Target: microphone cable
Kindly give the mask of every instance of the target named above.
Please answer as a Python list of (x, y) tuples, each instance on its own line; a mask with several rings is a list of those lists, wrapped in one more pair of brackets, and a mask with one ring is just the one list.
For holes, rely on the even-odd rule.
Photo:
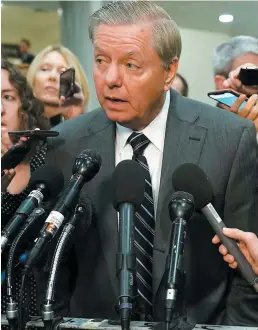
[(42, 311), (42, 319), (44, 323), (44, 328), (47, 330), (52, 330), (53, 327), (54, 317), (53, 303), (54, 299), (54, 291), (56, 283), (60, 265), (61, 259), (67, 243), (69, 239), (72, 235), (75, 229), (76, 223), (79, 221), (81, 221), (83, 216), (87, 215), (92, 213), (91, 209), (91, 205), (89, 202), (86, 207), (82, 204), (77, 204), (74, 211), (73, 215), (71, 219), (64, 227), (57, 244), (52, 261), (47, 287), (45, 298), (45, 300)]
[(21, 240), (24, 236), (31, 228), (34, 224), (37, 219), (37, 223), (42, 219), (44, 222), (46, 217), (46, 211), (42, 208), (36, 208), (31, 215), (27, 220), (24, 226), (15, 239), (12, 244), (8, 254), (8, 258), (6, 271), (7, 289), (7, 302), (6, 317), (8, 321), (10, 329), (17, 329), (18, 311), (16, 302), (14, 301), (12, 289), (12, 274), (14, 257), (18, 247)]

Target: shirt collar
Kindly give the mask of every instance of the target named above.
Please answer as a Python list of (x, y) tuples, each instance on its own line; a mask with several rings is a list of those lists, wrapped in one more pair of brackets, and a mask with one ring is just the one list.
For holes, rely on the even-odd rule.
[[(170, 93), (171, 92), (167, 91), (165, 101), (163, 106), (160, 112), (150, 124), (141, 131), (150, 141), (157, 148), (161, 151), (163, 151), (166, 128), (166, 124), (170, 102)], [(120, 124), (116, 123), (117, 133), (116, 131), (117, 137), (117, 145), (119, 149), (123, 149), (127, 143), (128, 138), (132, 134), (133, 130), (120, 125)]]

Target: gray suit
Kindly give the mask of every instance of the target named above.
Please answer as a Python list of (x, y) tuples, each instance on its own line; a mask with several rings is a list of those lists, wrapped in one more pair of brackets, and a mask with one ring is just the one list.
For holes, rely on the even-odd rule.
[[(171, 228), (171, 223), (168, 213), (168, 205), (172, 192), (172, 174), (177, 167), (184, 163), (196, 163), (203, 169), (212, 183), (214, 194), (213, 204), (227, 225), (258, 233), (257, 162), (256, 132), (252, 123), (227, 112), (180, 96), (171, 90), (171, 100), (167, 124), (155, 232), (153, 282), (153, 298), (156, 320), (163, 320), (164, 278), (165, 259), (167, 254)], [(66, 122), (58, 126), (60, 136), (52, 141), (47, 161), (62, 169), (67, 180), (70, 176), (73, 163), (79, 152), (87, 148), (96, 150), (102, 157), (101, 170), (91, 182), (87, 183), (82, 192), (91, 199), (94, 209), (91, 225), (87, 233), (78, 228), (73, 244), (66, 256), (60, 277), (57, 292), (57, 303), (62, 301), (69, 304), (69, 315), (76, 317), (97, 317), (116, 318), (115, 306), (118, 300), (118, 286), (115, 271), (115, 257), (117, 249), (117, 215), (112, 205), (111, 190), (111, 178), (115, 165), (115, 124), (108, 119), (103, 111), (99, 109)], [(187, 274), (185, 296), (189, 320), (198, 323), (218, 323), (241, 325), (258, 325), (258, 297), (240, 276), (229, 268), (218, 251), (218, 247), (210, 243), (214, 234), (203, 214), (196, 213), (188, 225), (188, 234), (185, 252), (185, 267)], [(47, 275), (48, 263), (45, 268)]]

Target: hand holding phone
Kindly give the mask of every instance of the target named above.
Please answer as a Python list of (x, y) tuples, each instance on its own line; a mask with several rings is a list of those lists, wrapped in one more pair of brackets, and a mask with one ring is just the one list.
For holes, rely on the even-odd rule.
[(245, 67), (247, 68), (242, 68), (241, 67), (240, 72), (238, 77), (240, 81), (241, 81), (243, 85), (250, 86), (258, 86), (258, 67)]
[[(228, 110), (231, 112), (238, 114), (240, 117), (252, 120), (256, 128), (257, 133), (258, 131), (258, 95), (256, 94), (252, 95), (250, 98), (245, 100), (246, 96), (243, 94), (239, 95), (239, 94), (233, 91), (227, 90), (223, 90), (221, 91), (217, 91), (208, 93), (208, 96), (217, 101), (228, 106)], [(233, 101), (233, 105), (229, 106), (231, 105)]]
[[(217, 90), (219, 91), (209, 92), (207, 95), (218, 102), (227, 106), (230, 108), (233, 106), (236, 101), (240, 96), (241, 95), (236, 92), (231, 90)], [(245, 101), (244, 100), (238, 109), (238, 112), (242, 110), (245, 106), (248, 103)]]
[[(228, 77), (223, 83), (223, 88), (228, 89), (232, 89), (240, 93), (250, 96), (254, 94), (258, 94), (258, 85), (249, 85), (243, 84), (247, 82), (248, 78), (250, 84), (250, 70), (249, 71), (248, 69), (249, 73), (243, 77), (243, 73), (247, 73), (243, 70), (241, 76), (240, 75), (242, 68), (247, 68), (249, 69), (252, 67), (256, 67), (251, 63), (247, 63), (245, 64), (240, 66), (234, 70), (229, 73)], [(256, 73), (257, 75), (257, 70), (253, 71), (252, 75), (252, 79), (257, 78)], [(244, 78), (244, 82), (240, 80)], [(254, 78), (253, 76), (254, 74), (255, 76)]]
[(60, 100), (60, 104), (62, 107), (66, 107), (75, 106), (75, 105), (80, 106), (84, 104), (85, 100), (81, 87), (75, 81), (75, 71), (72, 67), (60, 74), (60, 85), (59, 92)]
[(69, 68), (69, 69), (65, 71), (60, 74), (60, 78), (59, 95), (60, 99), (63, 95), (63, 97), (68, 98), (72, 96), (75, 92), (75, 69), (73, 68)]

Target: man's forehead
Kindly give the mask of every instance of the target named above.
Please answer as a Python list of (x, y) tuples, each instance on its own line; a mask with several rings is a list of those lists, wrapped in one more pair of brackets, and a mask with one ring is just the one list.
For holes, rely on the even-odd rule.
[(152, 31), (153, 23), (149, 21), (143, 22), (138, 22), (130, 24), (106, 24), (102, 23), (97, 26), (95, 32), (95, 37), (99, 34), (103, 34), (111, 32), (111, 33), (115, 31), (115, 35), (123, 34), (124, 36), (128, 36), (140, 33), (149, 33)]

